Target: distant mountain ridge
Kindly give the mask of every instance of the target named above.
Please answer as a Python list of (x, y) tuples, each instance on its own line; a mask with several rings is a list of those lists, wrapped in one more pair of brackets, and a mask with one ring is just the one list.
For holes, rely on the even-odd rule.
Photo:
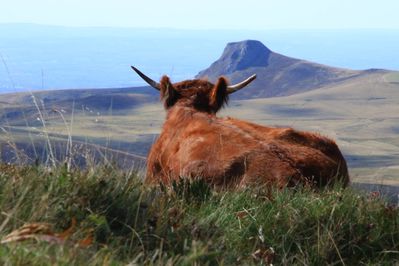
[[(265, 98), (290, 95), (341, 84), (372, 75), (376, 73), (389, 73), (393, 71), (377, 69), (361, 70), (354, 70), (332, 67), (289, 57), (273, 52), (259, 41), (252, 40), (228, 43), (219, 59), (211, 64), (209, 68), (199, 72), (196, 78), (205, 78), (215, 82), (219, 76), (226, 76), (231, 83), (239, 82), (253, 74), (257, 74), (257, 78), (247, 87), (232, 95), (232, 99), (239, 100), (258, 98)], [(113, 109), (113, 111), (134, 109), (138, 106), (159, 101), (159, 93), (147, 86), (143, 87), (91, 89), (69, 89), (46, 91), (37, 91), (33, 94), (47, 106), (66, 109), (71, 108), (72, 105), (79, 108), (84, 107), (101, 111)], [(17, 93), (0, 95), (0, 103), (3, 103), (5, 112), (0, 112), (0, 122), (3, 117), (13, 118), (24, 117), (19, 105), (29, 106), (30, 112), (35, 112), (30, 92)], [(152, 77), (155, 81), (159, 77)], [(173, 80), (177, 82), (182, 80)]]
[(228, 43), (219, 59), (210, 65), (210, 67), (199, 72), (196, 78), (206, 78), (213, 82), (220, 76), (225, 76), (233, 83), (238, 82), (253, 74), (257, 74), (257, 79), (245, 89), (234, 95), (235, 99), (261, 98), (290, 95), (315, 89), (361, 76), (372, 72), (385, 70), (374, 70), (362, 71), (331, 67), (315, 63), (289, 57), (273, 52), (260, 42), (255, 40), (247, 40), (245, 41)]

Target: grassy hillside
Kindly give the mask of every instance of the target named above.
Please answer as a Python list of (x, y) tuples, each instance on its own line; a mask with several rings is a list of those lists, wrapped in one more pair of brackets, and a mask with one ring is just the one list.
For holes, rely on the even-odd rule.
[[(0, 95), (1, 106), (0, 111), (0, 156), (6, 161), (17, 161), (16, 149), (29, 154), (26, 156), (31, 162), (38, 158), (47, 159), (49, 145), (47, 135), (51, 139), (50, 144), (59, 158), (76, 155), (79, 160), (83, 160), (79, 154), (89, 148), (102, 159), (106, 157), (121, 162), (122, 167), (129, 168), (137, 164), (142, 165), (149, 149), (161, 129), (165, 114), (156, 91), (148, 88), (143, 88), (141, 92), (134, 89), (126, 90), (97, 90), (65, 91), (33, 93), (35, 102), (30, 94), (8, 95)], [(399, 112), (399, 72), (384, 73), (371, 71), (369, 74), (304, 93), (284, 97), (280, 97), (233, 101), (222, 111), (221, 116), (231, 116), (266, 125), (281, 126), (288, 126), (304, 130), (314, 131), (335, 139), (348, 161), (352, 181), (361, 182), (398, 185), (399, 167), (399, 143), (398, 132)], [(67, 149), (68, 140), (72, 142), (74, 148), (69, 149), (69, 156)], [(150, 94), (142, 94), (148, 90)]]
[(125, 172), (106, 164), (81, 171), (69, 171), (64, 167), (49, 168), (39, 167), (19, 167), (0, 164), (0, 265), (127, 265), (235, 265), (267, 265), (272, 263), (276, 265), (377, 264), (394, 264), (399, 262), (399, 210), (380, 200), (377, 194), (364, 195), (351, 189), (343, 190), (339, 188), (315, 193), (305, 188), (294, 190), (264, 190), (260, 188), (237, 191), (214, 191), (204, 183), (197, 181), (176, 183), (172, 188), (156, 187), (151, 188), (142, 185), (140, 176), (134, 172)]
[(138, 161), (142, 162), (147, 153), (149, 141), (153, 140), (154, 136), (150, 135), (140, 136), (140, 132), (148, 129), (152, 122), (149, 118), (139, 114), (135, 111), (150, 103), (158, 102), (159, 96), (153, 95), (153, 91), (147, 88), (126, 88), (124, 89), (77, 90), (67, 90), (0, 95), (0, 117), (2, 134), (0, 134), (0, 157), (5, 161), (16, 161), (21, 157), (25, 157), (30, 163), (36, 159), (43, 160), (47, 159), (50, 147), (60, 160), (73, 154), (67, 155), (67, 147), (71, 141), (77, 156), (83, 150), (89, 149), (96, 153), (111, 153), (113, 158), (121, 156), (130, 157), (130, 161)]

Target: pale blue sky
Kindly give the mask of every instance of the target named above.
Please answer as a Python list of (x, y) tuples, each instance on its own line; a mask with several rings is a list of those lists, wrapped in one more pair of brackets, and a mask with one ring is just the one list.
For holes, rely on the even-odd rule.
[(144, 27), (157, 28), (161, 27), (195, 29), (251, 29), (255, 30), (266, 29), (321, 29), (332, 28), (336, 29), (359, 28), (376, 28), (399, 29), (399, 0), (393, 0), (242, 0), (238, 1), (228, 0), (200, 0), (194, 1), (180, 0), (27, 0), (0, 0), (0, 23), (31, 23), (72, 26), (101, 26)]

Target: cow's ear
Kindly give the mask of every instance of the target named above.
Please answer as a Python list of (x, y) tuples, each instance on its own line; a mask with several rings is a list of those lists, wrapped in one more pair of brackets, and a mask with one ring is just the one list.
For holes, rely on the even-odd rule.
[(173, 85), (170, 81), (169, 77), (165, 76), (163, 76), (161, 80), (160, 85), (161, 89), (160, 90), (161, 92), (160, 97), (161, 95), (161, 100), (164, 102), (165, 108), (168, 108), (174, 105), (176, 102), (178, 98), (178, 94), (176, 90), (173, 86)]
[(227, 81), (224, 77), (220, 77), (217, 82), (214, 86), (211, 92), (210, 97), (210, 104), (213, 108), (216, 113), (225, 103), (227, 103), (228, 98), (227, 87), (228, 86)]

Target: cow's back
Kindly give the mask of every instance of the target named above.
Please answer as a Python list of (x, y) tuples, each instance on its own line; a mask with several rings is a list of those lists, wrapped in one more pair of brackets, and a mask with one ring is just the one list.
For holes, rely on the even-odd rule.
[(154, 183), (163, 182), (168, 183), (179, 178), (193, 177), (200, 177), (217, 186), (242, 186), (254, 183), (273, 184), (280, 186), (291, 186), (301, 183), (314, 183), (321, 186), (334, 182), (341, 177), (345, 185), (349, 180), (345, 161), (335, 143), (327, 138), (314, 134), (297, 131), (289, 128), (278, 128), (266, 127), (235, 119), (224, 119), (197, 113), (167, 120), (161, 134), (151, 150), (148, 158), (147, 173), (147, 182)]

